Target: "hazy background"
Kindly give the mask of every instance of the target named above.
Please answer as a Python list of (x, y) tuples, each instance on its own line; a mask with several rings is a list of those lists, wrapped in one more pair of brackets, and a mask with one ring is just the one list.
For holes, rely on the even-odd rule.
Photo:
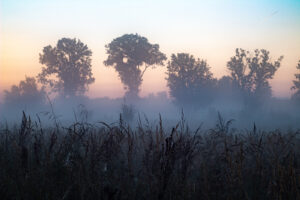
[[(162, 1), (120, 0), (101, 1), (85, 0), (48, 0), (0, 0), (0, 101), (3, 100), (3, 89), (9, 89), (12, 84), (16, 84), (26, 76), (36, 76), (40, 71), (39, 54), (46, 45), (56, 45), (57, 40), (63, 37), (78, 38), (93, 51), (92, 62), (93, 73), (96, 80), (91, 86), (87, 94), (90, 97), (122, 97), (124, 93), (123, 87), (115, 70), (104, 66), (103, 62), (106, 57), (104, 45), (109, 43), (113, 39), (127, 33), (138, 33), (148, 38), (149, 42), (159, 44), (161, 51), (169, 57), (171, 53), (186, 52), (207, 60), (215, 77), (219, 78), (227, 74), (226, 63), (234, 53), (235, 48), (243, 48), (249, 50), (257, 48), (266, 48), (274, 60), (284, 54), (282, 64), (271, 83), (274, 97), (289, 97), (291, 93), (291, 87), (300, 53), (300, 0), (271, 1), (255, 0), (250, 1), (236, 0), (185, 1), (169, 0)], [(146, 96), (150, 93), (168, 90), (165, 78), (166, 67), (161, 67), (156, 69), (148, 69), (143, 79), (140, 96)]]

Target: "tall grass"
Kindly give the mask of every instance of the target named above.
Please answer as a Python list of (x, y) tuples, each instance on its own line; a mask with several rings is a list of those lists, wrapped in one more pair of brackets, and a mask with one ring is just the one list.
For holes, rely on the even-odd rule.
[(43, 128), (41, 121), (33, 122), (24, 112), (21, 125), (13, 128), (2, 127), (0, 135), (0, 189), (1, 199), (300, 199), (300, 144), (299, 131), (282, 132), (278, 130), (266, 132), (257, 130), (255, 124), (252, 131), (239, 131), (230, 128), (231, 121), (226, 122), (219, 114), (218, 122), (214, 129), (192, 131), (186, 124), (184, 118), (170, 130), (166, 130), (160, 117), (158, 124), (152, 128), (147, 121), (143, 123), (139, 117), (138, 126), (134, 128), (126, 124), (121, 117), (117, 124), (111, 125), (104, 123), (90, 124), (86, 122), (77, 122), (68, 127), (64, 127), (55, 121), (53, 128)]

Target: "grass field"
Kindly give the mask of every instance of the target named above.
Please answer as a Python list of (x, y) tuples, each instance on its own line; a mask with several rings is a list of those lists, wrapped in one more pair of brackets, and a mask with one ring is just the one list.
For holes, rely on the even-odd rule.
[(161, 117), (155, 126), (150, 125), (146, 120), (138, 120), (138, 127), (131, 127), (125, 123), (121, 116), (118, 123), (110, 125), (103, 122), (94, 124), (83, 122), (76, 122), (69, 127), (65, 127), (55, 120), (53, 127), (43, 127), (40, 121), (34, 122), (24, 112), (21, 124), (11, 128), (2, 124), (0, 136), (0, 191), (1, 199), (116, 199), (273, 199), (300, 199), (300, 131), (290, 131), (282, 132), (278, 130), (265, 132), (258, 130), (254, 125), (252, 130), (235, 130), (230, 127), (231, 121), (226, 121), (219, 116), (218, 122), (214, 128), (207, 130), (191, 130), (187, 127), (184, 117), (170, 129), (166, 128)]

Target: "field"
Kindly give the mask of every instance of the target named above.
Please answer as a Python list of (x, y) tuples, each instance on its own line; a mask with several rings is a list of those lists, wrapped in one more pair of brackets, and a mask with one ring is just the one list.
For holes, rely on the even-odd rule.
[(22, 122), (12, 128), (2, 125), (0, 136), (0, 193), (2, 199), (171, 199), (300, 199), (300, 142), (299, 131), (290, 131), (282, 132), (278, 130), (265, 132), (258, 130), (254, 123), (252, 131), (237, 130), (230, 127), (232, 121), (226, 121), (219, 115), (218, 122), (214, 128), (207, 130), (189, 130), (183, 115), (181, 120), (170, 129), (164, 127), (163, 121), (160, 117), (158, 124), (154, 126), (150, 125), (146, 120), (139, 119), (138, 127), (131, 127), (125, 123), (121, 115), (119, 122), (111, 125), (104, 123), (91, 124), (84, 122), (76, 122), (68, 127), (63, 127), (55, 118), (53, 127), (44, 128), (41, 121), (33, 122), (24, 112)]

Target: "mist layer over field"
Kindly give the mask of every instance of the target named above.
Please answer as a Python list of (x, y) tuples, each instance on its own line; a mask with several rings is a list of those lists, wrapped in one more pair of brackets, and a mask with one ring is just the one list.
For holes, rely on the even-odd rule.
[(265, 130), (276, 129), (296, 129), (300, 128), (300, 124), (299, 105), (288, 99), (280, 99), (272, 98), (262, 106), (247, 108), (235, 99), (218, 99), (203, 108), (196, 109), (189, 107), (180, 107), (175, 105), (167, 96), (165, 92), (158, 94), (139, 99), (134, 102), (127, 102), (125, 98), (114, 99), (106, 98), (90, 99), (87, 97), (81, 97), (66, 99), (52, 99), (43, 105), (37, 105), (27, 104), (24, 102), (20, 102), (15, 105), (8, 105), (1, 104), (1, 123), (18, 124), (21, 120), (23, 111), (35, 121), (41, 120), (47, 126), (54, 124), (55, 120), (66, 126), (77, 121), (83, 121), (91, 123), (104, 122), (109, 124), (119, 122), (120, 115), (126, 122), (135, 127), (139, 120), (145, 121), (148, 120), (153, 126), (157, 125), (160, 114), (164, 121), (164, 125), (171, 127), (176, 125), (183, 115), (190, 128), (195, 129), (201, 125), (202, 128), (212, 128), (218, 120), (218, 113), (227, 120), (234, 120), (232, 126), (241, 129), (253, 129), (254, 122), (258, 128)]

